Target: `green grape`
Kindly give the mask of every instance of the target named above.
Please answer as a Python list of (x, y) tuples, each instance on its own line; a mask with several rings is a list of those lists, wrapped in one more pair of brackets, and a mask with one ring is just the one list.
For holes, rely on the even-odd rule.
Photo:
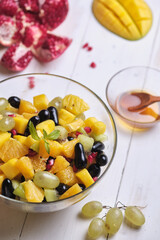
[(132, 224), (136, 226), (142, 226), (145, 222), (145, 218), (142, 212), (135, 206), (128, 206), (125, 211), (125, 218)]
[(103, 208), (102, 204), (98, 201), (91, 201), (87, 203), (82, 207), (82, 214), (86, 217), (93, 217), (100, 213), (101, 212)]
[(0, 111), (4, 110), (4, 108), (5, 110), (8, 104), (8, 101), (4, 98), (0, 98)]
[(8, 110), (1, 110), (0, 113), (1, 114), (4, 116), (12, 115), (16, 113), (13, 112)]
[(120, 209), (115, 207), (116, 208), (112, 208), (107, 212), (106, 217), (106, 221), (105, 225), (107, 233), (110, 234), (115, 234), (119, 229), (123, 221), (123, 217), (122, 213)]
[(50, 202), (58, 200), (58, 192), (54, 189), (44, 189), (44, 195), (47, 202)]
[(33, 181), (37, 186), (44, 188), (50, 188), (48, 189), (56, 188), (59, 184), (60, 183), (59, 178), (55, 175), (49, 172), (45, 171), (39, 171), (37, 172), (36, 172), (34, 176)]
[(58, 110), (60, 110), (62, 107), (62, 98), (60, 97), (55, 97), (54, 99), (49, 102), (48, 107), (52, 106), (56, 108)]
[(8, 116), (4, 117), (0, 120), (0, 131), (6, 132), (4, 131), (9, 131), (14, 128), (15, 124), (15, 122), (13, 118), (11, 117), (6, 117)]
[(104, 233), (105, 225), (104, 221), (100, 218), (96, 218), (92, 220), (89, 226), (88, 231), (88, 236), (93, 239), (95, 239), (99, 237)]

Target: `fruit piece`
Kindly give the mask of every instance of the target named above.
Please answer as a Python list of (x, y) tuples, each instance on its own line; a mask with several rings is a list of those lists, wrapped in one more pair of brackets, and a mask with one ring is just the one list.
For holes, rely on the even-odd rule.
[(24, 190), (23, 183), (22, 183), (18, 185), (16, 189), (14, 189), (13, 194), (20, 197), (20, 198), (25, 199), (25, 194)]
[(11, 17), (3, 15), (0, 15), (0, 44), (2, 44), (4, 46), (9, 46), (13, 44), (14, 42), (14, 41), (13, 37), (16, 31), (16, 27), (15, 22)]
[(44, 189), (44, 195), (47, 202), (50, 202), (58, 200), (58, 192), (54, 189)]
[(82, 99), (80, 97), (70, 94), (68, 95), (67, 95), (63, 98), (62, 103), (63, 108), (72, 113), (76, 115), (78, 115), (84, 112), (85, 110), (86, 112), (89, 108), (88, 104)]
[(88, 167), (88, 171), (92, 177), (92, 178), (97, 177), (100, 175), (100, 171), (101, 171), (99, 164), (92, 164)]
[(29, 148), (34, 144), (38, 142), (37, 140), (33, 139), (31, 135), (30, 135), (26, 138), (25, 145)]
[(28, 120), (22, 117), (15, 117), (13, 118), (15, 122), (15, 124), (14, 129), (20, 134), (24, 134), (26, 128), (28, 123)]
[(94, 152), (96, 152), (104, 150), (105, 146), (102, 142), (98, 141), (94, 142), (94, 143), (91, 151)]
[(65, 184), (61, 183), (60, 183), (58, 187), (55, 189), (57, 190), (59, 195), (61, 195), (67, 191), (67, 190), (71, 187)]
[(16, 72), (24, 70), (28, 65), (29, 63), (32, 59), (32, 52), (21, 43), (17, 43), (13, 44), (8, 48), (4, 54), (1, 59), (1, 64), (8, 69)]
[(29, 181), (23, 183), (25, 194), (25, 196), (28, 202), (42, 202), (44, 198), (44, 191), (33, 183), (31, 180), (27, 180)]
[(4, 172), (0, 173), (0, 195), (1, 193), (2, 188), (2, 184), (4, 180), (5, 178), (6, 180), (6, 178), (5, 174), (2, 173)]
[(71, 186), (78, 182), (78, 180), (74, 172), (72, 167), (70, 166), (68, 166), (68, 167), (58, 172), (56, 175), (59, 179), (61, 183), (63, 183), (67, 185)]
[(80, 193), (82, 190), (78, 184), (77, 183), (75, 184), (71, 187), (64, 193), (58, 198), (60, 199), (64, 199), (75, 195), (76, 194)]
[(13, 189), (15, 189), (19, 186), (20, 182), (17, 180), (13, 179), (12, 182)]
[(50, 134), (55, 128), (55, 124), (53, 120), (47, 120), (45, 121), (44, 121), (40, 123), (36, 126), (36, 130), (40, 130), (43, 134), (43, 130), (44, 130), (48, 133), (46, 134)]
[(30, 158), (28, 157), (21, 157), (17, 162), (16, 166), (25, 178), (26, 180), (31, 179), (32, 179), (34, 175), (34, 171), (32, 163)]
[(15, 139), (11, 138), (9, 140), (4, 143), (0, 150), (0, 159), (5, 162), (6, 162), (11, 159), (14, 158), (19, 158), (27, 154), (28, 152), (28, 148), (20, 143), (20, 142)]
[(135, 40), (139, 39), (143, 37), (147, 34), (151, 27), (152, 23), (152, 14), (150, 9), (148, 5), (142, 0), (132, 0), (126, 1), (122, 0), (118, 1), (112, 0), (94, 0), (93, 3), (92, 9), (95, 16), (100, 23), (112, 32), (124, 38), (131, 40)]
[(38, 13), (39, 11), (39, 1), (37, 0), (19, 0), (18, 3), (19, 1), (19, 6), (25, 11), (30, 11), (31, 12)]
[(86, 127), (90, 127), (92, 130), (92, 128), (95, 122), (96, 123), (98, 120), (94, 117), (90, 117), (86, 119), (85, 119), (84, 123)]
[(57, 176), (49, 172), (45, 171), (40, 171), (36, 172), (34, 176), (33, 181), (36, 185), (37, 186), (39, 187), (52, 189), (58, 187), (58, 186), (60, 182)]
[(7, 196), (5, 197), (13, 198), (14, 200), (15, 196), (13, 193), (13, 189), (14, 190), (12, 185), (12, 181), (9, 179), (7, 178), (6, 177), (2, 183), (2, 195)]
[(96, 163), (100, 166), (105, 166), (108, 162), (108, 156), (107, 158), (106, 154), (103, 153), (105, 152), (101, 152), (97, 154), (99, 155), (96, 156)]
[(0, 14), (4, 14), (12, 17), (13, 16), (15, 15), (18, 9), (18, 5), (16, 0), (1, 0), (0, 5), (1, 6), (0, 9)]
[(88, 187), (94, 183), (94, 181), (90, 174), (89, 173), (87, 169), (84, 169), (80, 170), (80, 171), (76, 173), (76, 177), (87, 187)]
[(13, 138), (20, 142), (22, 145), (26, 145), (25, 144), (27, 138), (24, 136), (18, 135), (14, 135)]
[(97, 135), (104, 134), (104, 133), (106, 130), (106, 126), (102, 121), (98, 121), (94, 123), (92, 127), (92, 132)]
[(30, 157), (32, 164), (33, 168), (35, 172), (40, 171), (44, 171), (46, 168), (46, 163), (47, 159), (45, 158), (40, 157), (38, 154), (32, 157)]
[(51, 106), (50, 107), (49, 106), (47, 110), (49, 111), (50, 115), (50, 119), (52, 119), (57, 127), (58, 123), (59, 125), (58, 114), (57, 109), (55, 107)]
[(8, 103), (7, 99), (4, 98), (0, 98), (0, 112), (6, 109), (7, 105), (8, 105)]
[(11, 117), (5, 116), (7, 117), (3, 117), (0, 121), (0, 131), (5, 132), (9, 131), (14, 128), (15, 124), (15, 122), (13, 118)]
[[(0, 149), (2, 147), (4, 143), (10, 139), (11, 135), (11, 133), (6, 132), (2, 133), (4, 132), (0, 133)], [(0, 151), (1, 153), (1, 149)]]
[(57, 141), (47, 140), (47, 141), (49, 144), (50, 151), (48, 154), (45, 147), (45, 143), (43, 139), (40, 140), (39, 149), (39, 154), (41, 157), (48, 158), (50, 156), (54, 157), (54, 158), (62, 154), (63, 150), (63, 146), (59, 143)]
[(12, 107), (17, 108), (19, 108), (20, 102), (20, 98), (16, 96), (12, 96), (8, 98), (8, 101)]
[(38, 114), (36, 113), (22, 113), (22, 116), (27, 119), (30, 120), (31, 118), (36, 116)]
[(70, 165), (68, 161), (62, 156), (57, 156), (51, 169), (50, 172), (54, 174), (66, 168)]
[(3, 172), (6, 176), (7, 178), (12, 179), (16, 177), (20, 172), (17, 167), (16, 165), (18, 160), (17, 158), (12, 158), (14, 159), (11, 159), (7, 162), (0, 166), (1, 171), (3, 171)]
[(75, 115), (74, 115), (68, 111), (64, 109), (61, 109), (59, 112), (59, 123), (60, 125), (65, 126), (65, 125), (70, 123), (75, 119)]
[(118, 208), (117, 207), (113, 208), (109, 209), (109, 210), (106, 215), (105, 227), (108, 234), (113, 234), (117, 233), (121, 225), (123, 220), (123, 216), (121, 210)]
[(40, 118), (40, 122), (46, 121), (46, 120), (50, 119), (50, 112), (48, 110), (44, 109), (45, 110), (41, 110), (38, 114), (38, 115)]
[(82, 207), (82, 213), (85, 217), (89, 217), (90, 218), (94, 217), (102, 211), (103, 207), (101, 202), (97, 201), (91, 201), (87, 203)]
[(54, 158), (50, 156), (47, 160), (46, 165), (46, 170), (49, 171), (50, 171), (54, 163), (55, 159)]
[(46, 29), (52, 30), (61, 24), (65, 19), (67, 15), (68, 11), (68, 0), (58, 0), (60, 1), (54, 0), (45, 0), (43, 5), (41, 6), (40, 13), (40, 17), (42, 21), (42, 23), (48, 28)]
[(49, 62), (57, 58), (67, 49), (71, 42), (71, 40), (65, 37), (61, 37), (51, 34), (47, 34), (47, 37), (43, 44), (39, 47), (33, 50), (33, 53), (37, 59), (41, 62)]
[(51, 107), (55, 107), (58, 111), (59, 110), (62, 108), (62, 98), (60, 97), (56, 97), (54, 98), (49, 102), (48, 107), (53, 106)]
[(45, 94), (41, 94), (41, 95), (34, 96), (33, 99), (33, 103), (34, 105), (39, 111), (43, 109), (46, 109), (48, 105), (48, 101), (49, 103), (47, 96)]
[(102, 142), (106, 141), (108, 137), (107, 136), (106, 134), (102, 134), (98, 135), (91, 133), (90, 135), (95, 141), (99, 141)]
[(24, 112), (31, 113), (36, 113), (37, 111), (36, 107), (30, 102), (25, 100), (21, 99), (19, 107), (19, 109), (18, 113), (21, 114)]
[(63, 127), (61, 126), (55, 126), (55, 130), (59, 130), (60, 132), (60, 134), (58, 138), (60, 140), (65, 140), (67, 138), (68, 134), (67, 130)]
[(91, 222), (88, 229), (88, 234), (89, 238), (93, 239), (97, 239), (98, 238), (103, 234), (104, 234), (105, 227), (105, 223), (104, 223), (103, 219), (99, 218), (94, 218)]
[(73, 132), (77, 130), (81, 127), (82, 127), (84, 122), (83, 121), (82, 119), (78, 119), (76, 120), (71, 123), (65, 125), (65, 127), (69, 133)]
[(75, 146), (75, 160), (74, 158), (76, 168), (78, 169), (82, 169), (86, 167), (87, 165), (87, 161), (84, 150), (83, 145), (81, 143), (77, 143)]
[(143, 214), (138, 207), (134, 206), (130, 206), (126, 207), (125, 213), (125, 217), (128, 221), (129, 222), (135, 226), (139, 227), (143, 225), (145, 222), (145, 218)]
[(74, 159), (75, 155), (75, 146), (79, 141), (79, 139), (73, 139), (73, 140), (66, 142), (63, 144), (63, 155), (67, 158), (69, 158)]
[(86, 136), (82, 134), (81, 133), (78, 137), (79, 141), (83, 146), (85, 152), (90, 152), (92, 148), (94, 141), (94, 139), (90, 137)]
[(39, 116), (35, 116), (31, 118), (29, 119), (31, 120), (29, 120), (26, 128), (24, 134), (26, 136), (30, 135), (30, 131), (29, 128), (30, 122), (32, 122), (35, 128), (40, 122), (40, 120)]

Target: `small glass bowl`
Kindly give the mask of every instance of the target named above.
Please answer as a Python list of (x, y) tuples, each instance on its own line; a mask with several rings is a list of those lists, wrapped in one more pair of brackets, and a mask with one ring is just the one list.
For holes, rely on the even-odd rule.
[[(97, 181), (89, 187), (84, 190), (80, 193), (73, 196), (65, 199), (47, 203), (33, 203), (25, 202), (13, 199), (0, 195), (0, 202), (1, 202), (15, 209), (24, 211), (37, 213), (48, 212), (52, 212), (60, 210), (66, 208), (75, 203), (81, 200), (89, 194), (89, 193), (100, 180), (103, 179), (110, 165), (113, 160), (115, 154), (117, 143), (117, 138), (116, 127), (112, 116), (109, 110), (103, 101), (92, 91), (88, 88), (81, 84), (71, 79), (51, 74), (42, 74), (37, 73), (33, 74), (26, 74), (13, 77), (5, 79), (0, 82), (0, 97), (4, 97), (8, 99), (8, 97), (13, 96), (17, 96), (20, 98), (30, 101), (34, 98), (32, 97), (44, 93), (48, 97), (49, 101), (58, 96), (63, 97), (68, 94), (73, 94), (78, 96), (84, 99), (88, 104), (90, 108), (85, 114), (86, 117), (95, 117), (99, 120), (103, 121), (107, 127), (106, 132), (108, 137), (107, 141), (104, 142), (105, 146), (105, 152), (108, 157), (108, 164), (101, 168), (101, 174)], [(35, 87), (30, 89), (29, 85), (29, 81), (34, 81)]]
[[(152, 112), (147, 112), (147, 114), (145, 115), (141, 113), (141, 115), (134, 115), (138, 113), (134, 113), (129, 112), (129, 114), (125, 114), (124, 112), (120, 111), (118, 106), (120, 99), (120, 97), (126, 93), (132, 92), (135, 91), (142, 91), (147, 92), (153, 95), (160, 95), (160, 71), (156, 69), (145, 66), (132, 66), (134, 67), (129, 67), (121, 70), (118, 72), (113, 76), (112, 76), (107, 85), (106, 90), (106, 97), (108, 102), (110, 106), (117, 115), (123, 121), (119, 121), (125, 126), (129, 126), (133, 127), (137, 130), (149, 128), (155, 125), (156, 121), (156, 119), (160, 113), (160, 105), (159, 103), (155, 103), (151, 105), (150, 106)], [(151, 113), (156, 117), (152, 117), (153, 116), (149, 114)]]

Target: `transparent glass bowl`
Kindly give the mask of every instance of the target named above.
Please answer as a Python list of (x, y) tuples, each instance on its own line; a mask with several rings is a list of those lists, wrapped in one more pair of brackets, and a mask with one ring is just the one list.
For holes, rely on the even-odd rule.
[[(144, 118), (133, 118), (137, 115), (130, 115), (130, 116), (118, 111), (117, 103), (120, 96), (126, 92), (141, 91), (145, 91), (158, 96), (160, 95), (160, 71), (156, 69), (148, 67), (142, 66), (132, 66), (134, 67), (130, 67), (123, 69), (115, 74), (116, 75), (112, 76), (107, 85), (106, 90), (106, 97), (108, 102), (110, 106), (120, 119), (128, 125), (138, 130), (141, 129), (149, 128), (155, 125), (156, 122), (154, 118), (150, 118), (149, 114), (147, 119), (145, 115), (140, 115)], [(156, 112), (156, 114), (159, 114), (160, 110), (160, 104), (155, 102), (152, 106)]]
[[(99, 181), (103, 178), (112, 162), (115, 152), (117, 143), (117, 139), (116, 128), (113, 118), (110, 112), (104, 102), (93, 92), (88, 88), (81, 84), (73, 80), (63, 77), (51, 74), (40, 74), (27, 74), (21, 75), (14, 77), (8, 78), (0, 82), (0, 97), (4, 97), (7, 98), (11, 96), (17, 96), (20, 98), (27, 100), (32, 101), (34, 95), (38, 95), (43, 93), (47, 95), (49, 101), (58, 96), (63, 97), (68, 94), (73, 94), (78, 96), (84, 99), (90, 106), (90, 110), (86, 111), (85, 116), (88, 117), (95, 117), (99, 120), (103, 121), (107, 127), (106, 131), (108, 139), (105, 143), (105, 152), (108, 157), (108, 164), (101, 168), (101, 174), (98, 180), (93, 184), (80, 193), (68, 198), (48, 203), (32, 203), (24, 202), (8, 198), (4, 196), (0, 195), (0, 202), (1, 202), (13, 208), (24, 211), (37, 213), (44, 212), (52, 212), (60, 210), (66, 208), (75, 203), (81, 200), (89, 194), (89, 193)], [(29, 80), (33, 76), (35, 84), (35, 87), (31, 89), (29, 87)]]

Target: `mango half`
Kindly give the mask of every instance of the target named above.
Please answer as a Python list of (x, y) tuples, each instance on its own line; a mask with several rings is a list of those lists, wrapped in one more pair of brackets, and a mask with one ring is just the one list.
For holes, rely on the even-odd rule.
[(147, 34), (151, 27), (152, 23), (152, 13), (148, 5), (142, 0), (93, 0), (93, 4), (92, 7), (93, 13), (97, 20), (105, 27), (112, 32), (126, 39), (131, 40), (137, 40), (143, 37)]

